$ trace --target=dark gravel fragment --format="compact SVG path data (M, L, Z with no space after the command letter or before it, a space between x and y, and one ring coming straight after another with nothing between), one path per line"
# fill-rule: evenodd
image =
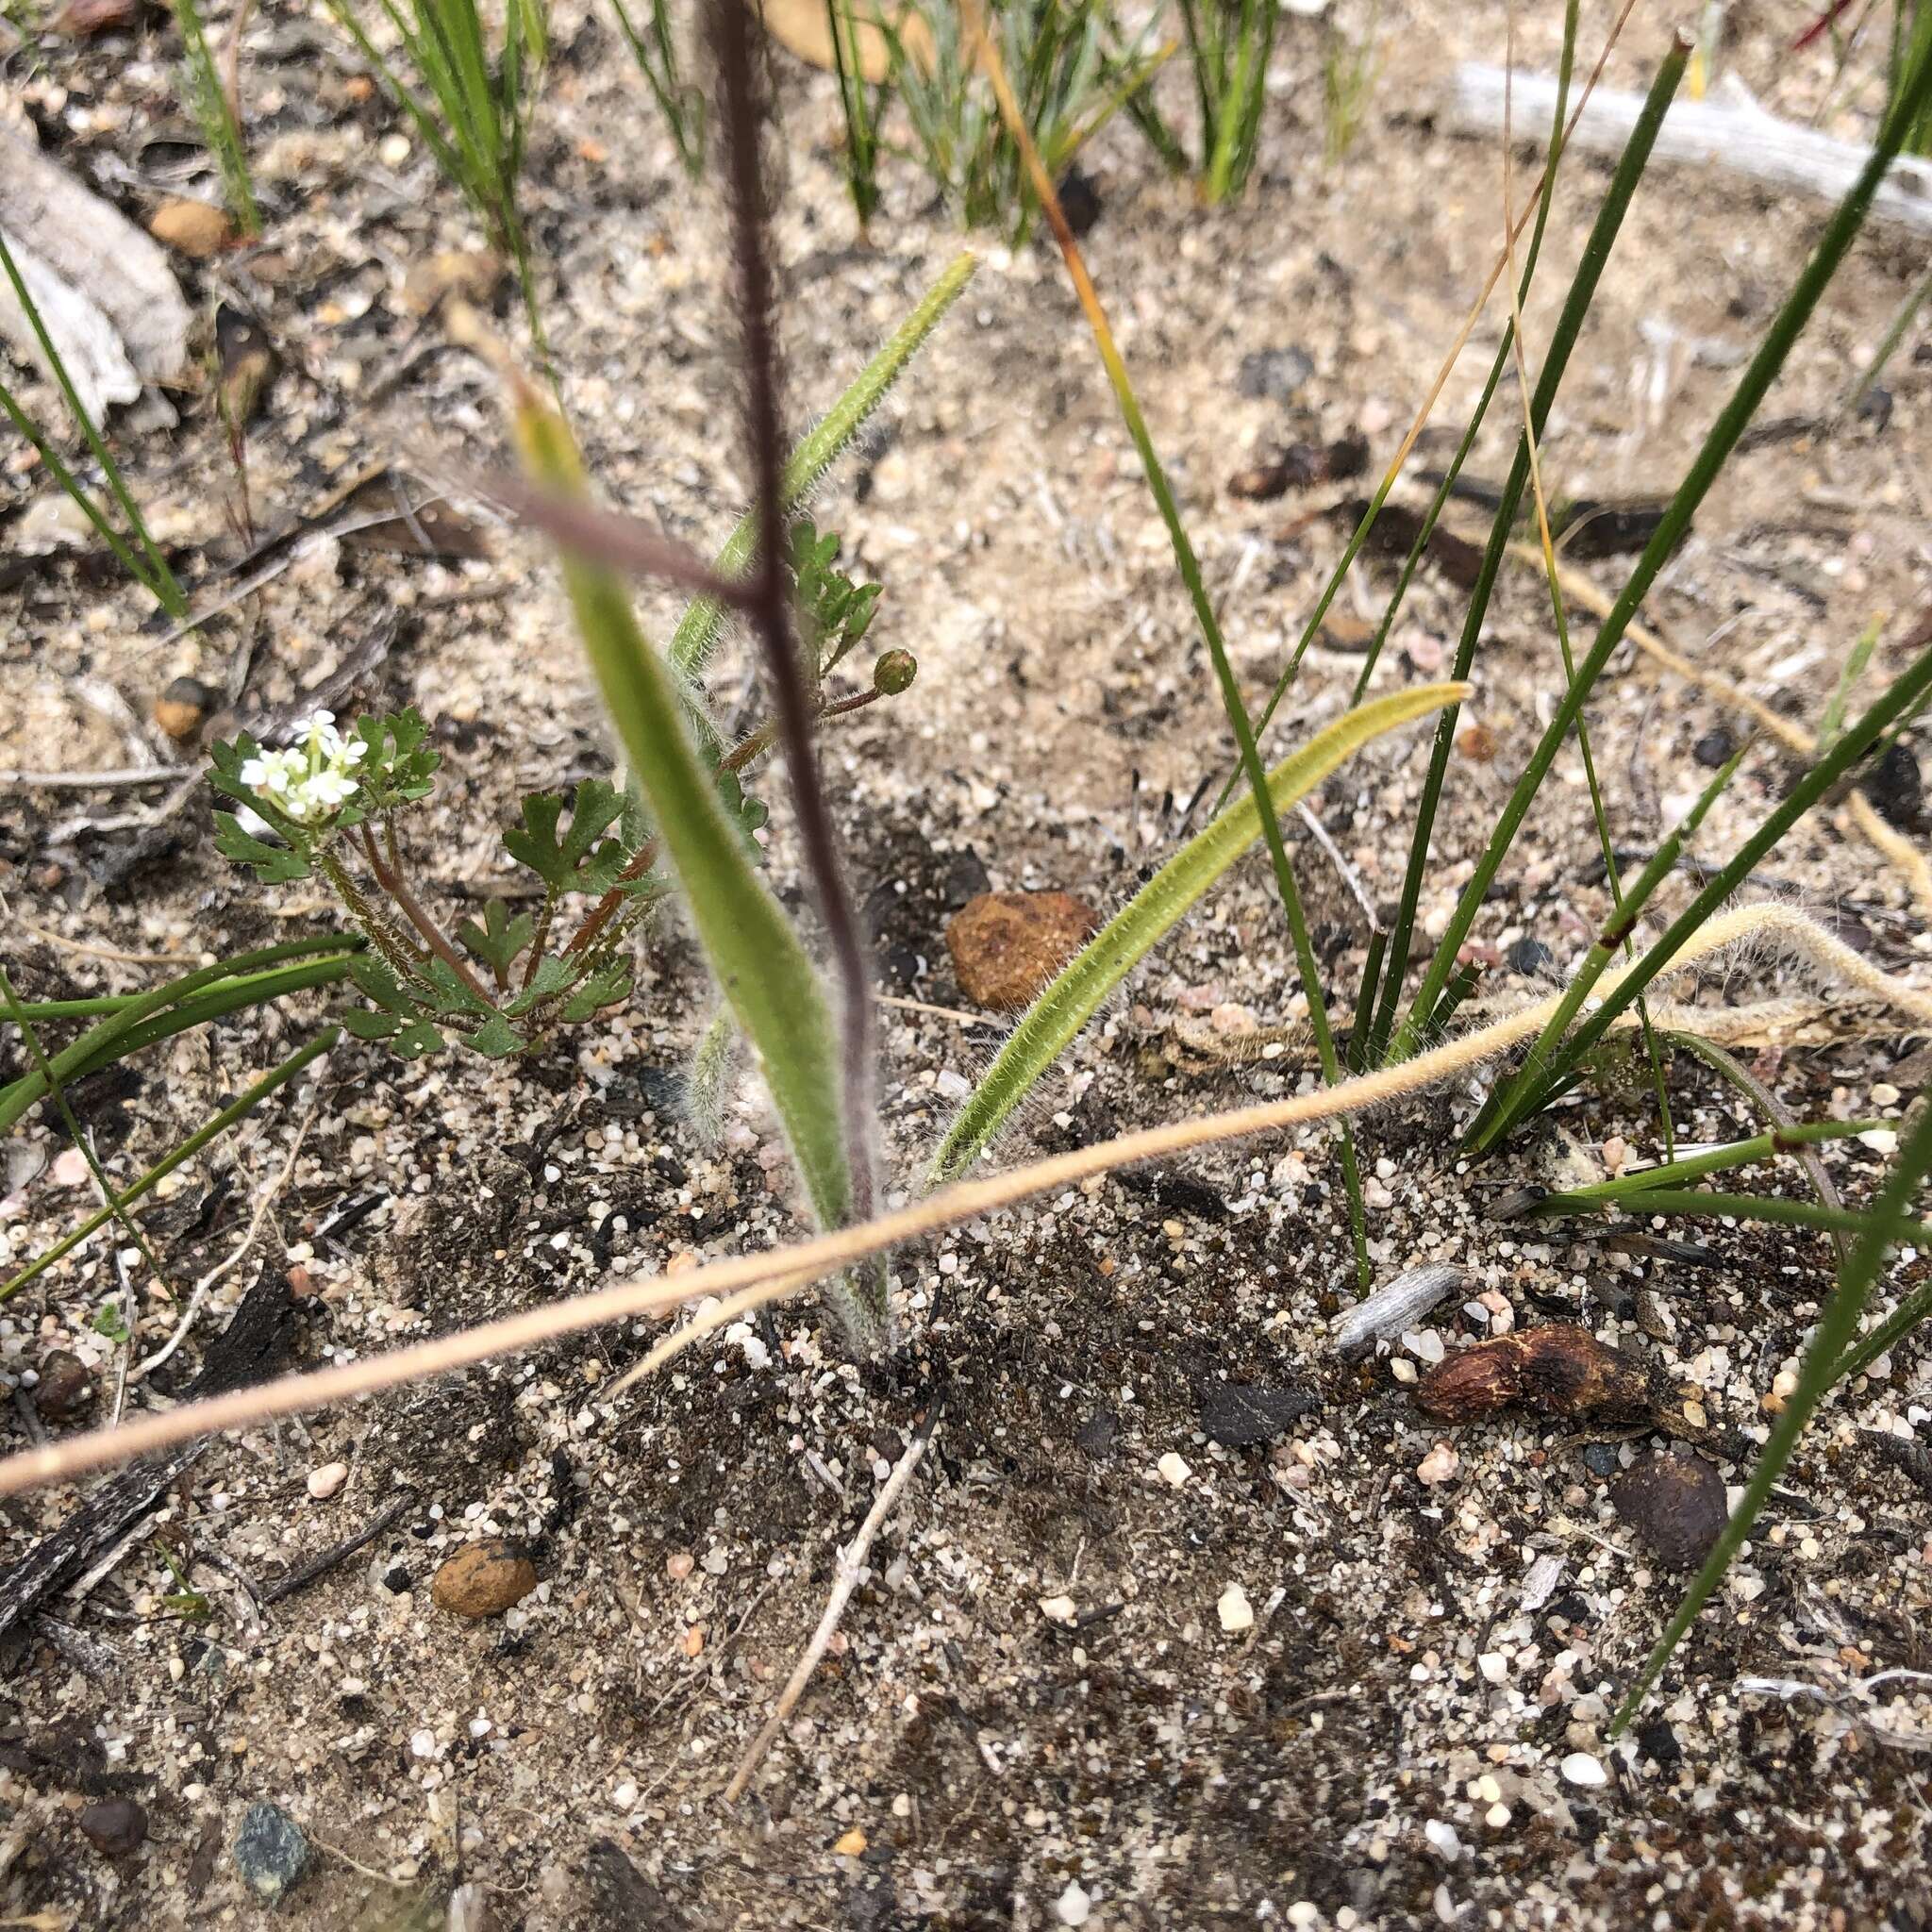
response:
M1255 400L1290 401L1315 373L1312 358L1301 348L1291 346L1251 352L1241 358L1235 383L1241 396Z
M1092 1460L1108 1459L1114 1453L1119 1434L1119 1418L1113 1411L1102 1409L1096 1412L1082 1424L1074 1436L1076 1446Z
M1205 1388L1199 1394L1201 1424L1210 1440L1227 1448L1245 1448L1270 1442L1288 1431L1297 1420L1321 1408L1320 1399L1310 1391L1291 1387L1270 1388L1232 1383L1217 1383Z
M312 1847L300 1827L289 1814L272 1803L258 1801L248 1806L231 1852L238 1872L249 1890L265 1905L278 1905L298 1883L312 1863Z
M146 1840L149 1824L144 1807L126 1797L107 1797L92 1803L83 1808L77 1820L80 1831L103 1857L117 1859L132 1857Z
M1610 1491L1611 1502L1619 1517L1667 1568L1685 1570L1696 1568L1706 1559L1728 1518L1726 1489L1716 1468L1703 1457L1690 1453L1664 1452L1650 1454L1617 1479Z

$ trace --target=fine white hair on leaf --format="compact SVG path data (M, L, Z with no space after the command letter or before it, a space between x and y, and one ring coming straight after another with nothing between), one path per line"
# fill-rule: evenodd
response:
M728 1008L721 1005L692 1051L684 1087L684 1114L693 1139L708 1151L714 1150L722 1141L724 1111L734 1083L738 1063L739 1032Z

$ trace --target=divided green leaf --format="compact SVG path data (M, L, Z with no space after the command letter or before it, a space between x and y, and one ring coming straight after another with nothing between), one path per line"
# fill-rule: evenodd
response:
M603 892L615 884L628 856L619 839L603 840L601 835L626 811L624 792L605 779L592 778L582 781L571 794L569 829L558 833L566 800L558 793L535 793L525 798L521 824L504 834L504 844L513 858L536 872L553 894L566 891Z
M475 957L490 967L500 982L507 978L511 963L529 945L535 929L530 916L522 913L512 918L504 901L493 899L487 903L482 925L470 919L458 924L457 938Z
M311 868L306 856L287 846L273 845L242 829L236 814L218 810L214 815L217 829L216 845L219 854L232 861L249 866L262 883L275 884L291 882L308 876Z

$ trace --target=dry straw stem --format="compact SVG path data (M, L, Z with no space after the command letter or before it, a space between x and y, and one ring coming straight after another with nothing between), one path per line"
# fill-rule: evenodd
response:
M1625 634L1641 653L1725 706L1744 713L1788 750L1810 758L1819 751L1817 736L1719 673L1706 669L1633 619ZM1922 913L1932 914L1932 865L1908 838L1887 824L1861 791L1854 791L1847 800L1847 813L1857 833L1901 874ZM1583 573L1557 560L1553 567L1561 593L1601 619L1608 615L1614 601ZM1549 566L1537 547L1516 542L1507 552L1512 559L1542 575Z
M712 1325L894 1246L1140 1163L1171 1159L1192 1150L1360 1114L1468 1073L1537 1035L1557 1007L1554 995L1415 1057L1317 1091L1139 1131L981 1180L962 1182L871 1222L758 1255L731 1257L670 1277L649 1276L500 1319L368 1358L246 1389L0 1460L0 1494L9 1494L203 1435L320 1408L710 1295L740 1296L729 1316L711 1310ZM1713 917L1685 946L1666 973L1676 974L1712 954L1743 942L1782 945L1895 1009L1932 1025L1932 994L1884 974L1800 912L1779 905L1752 905ZM1624 976L1618 971L1599 983L1607 995Z

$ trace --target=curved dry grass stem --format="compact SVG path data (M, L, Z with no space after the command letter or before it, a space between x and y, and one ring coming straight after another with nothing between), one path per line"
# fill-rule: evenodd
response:
M1556 1008L1553 995L1412 1058L1316 1091L1139 1131L982 1179L963 1181L877 1219L760 1255L726 1258L668 1278L655 1275L531 1309L371 1357L260 1385L13 1456L0 1462L0 1495L11 1493L200 1436L327 1407L708 1295L737 1297L661 1343L665 1358L709 1328L899 1243L1096 1179L1125 1166L1166 1159L1201 1148L1361 1114L1463 1074L1538 1034ZM1890 978L1800 912L1777 904L1733 908L1707 923L1666 971L1673 974L1740 942L1778 943L1895 1009L1932 1026L1932 993ZM1607 995L1624 976L1612 972L1600 983Z
M1632 620L1624 633L1640 652L1726 707L1742 712L1785 748L1807 758L1817 755L1817 736L1722 674L1704 667L1648 628ZM1885 822L1862 792L1854 790L1847 800L1847 813L1856 831L1901 874L1922 914L1932 915L1932 863L1909 838ZM1555 577L1564 596L1600 618L1607 616L1614 601L1587 575L1558 559L1555 565ZM1546 569L1545 558L1535 546L1512 542L1507 553L1512 559L1541 574Z

